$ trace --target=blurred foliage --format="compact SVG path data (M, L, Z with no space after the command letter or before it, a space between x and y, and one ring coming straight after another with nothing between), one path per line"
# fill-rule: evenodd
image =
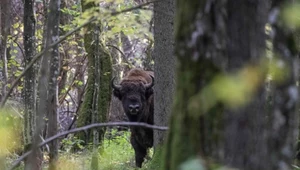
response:
M283 20L285 23L286 24L291 28L299 28L300 26L300 2L298 1L294 2L296 3L290 3L286 5L283 11Z
M292 165L293 170L300 170L300 167L296 165Z
M1 140L0 141L0 157L2 157L13 153L16 152L16 149L20 149L22 137L22 123L19 115L13 112L16 112L13 110L3 109L1 110L0 111L0 136L2 136Z
M1 138L0 143L0 169L6 166L7 167L13 160L17 158L17 157L23 149L22 140L22 120L20 114L14 109L8 109L4 108L0 110L0 134ZM5 162L4 160L5 157Z
M202 161L200 161L202 160L198 158L196 159L191 159L183 163L179 168L179 170L204 170L208 169L204 166L204 162Z
M136 9L128 12L124 12L115 16L111 16L112 11L121 11L136 6L136 3L133 1L128 1L124 4L124 0L113 0L115 1L110 0L102 1L104 0L99 1L95 0L87 0L87 3L93 2L98 3L105 4L100 6L100 10L97 8L92 8L85 11L80 17L76 17L75 24L80 25L88 21L91 17L96 17L103 27L104 32L102 32L101 38L114 38L115 35L121 32L128 36L132 36L142 38L152 38L152 33L150 32L149 25L151 18L152 14L152 10L144 10ZM81 35L85 34L87 30L82 28Z
M280 83L287 79L290 74L290 70L287 66L282 60L278 59L272 59L271 61L267 60L263 60L257 65L248 65L234 73L228 74L221 74L217 76L201 91L192 98L188 107L191 113L194 113L194 115L205 113L219 102L224 104L228 107L232 109L238 108L246 105L258 91L259 87L262 87L267 77L273 81L276 84ZM198 103L201 101L201 104Z
M72 149L72 148L76 147L74 148L84 149L83 145L81 144L85 142L84 141L79 139L75 136L73 135L69 135L69 137L68 138L64 138L61 143L63 147L66 152L70 153Z

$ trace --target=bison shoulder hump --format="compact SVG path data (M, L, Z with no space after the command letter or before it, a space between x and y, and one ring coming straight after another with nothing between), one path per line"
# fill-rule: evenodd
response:
M152 80L150 76L150 75L154 77L154 73L151 71L145 71L141 69L135 68L133 69L132 69L128 72L126 76L123 80L124 81L142 81L144 83L150 83Z

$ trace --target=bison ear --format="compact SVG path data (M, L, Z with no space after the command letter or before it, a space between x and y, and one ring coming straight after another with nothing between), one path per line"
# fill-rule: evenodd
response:
M120 101L121 99L121 95L120 90L114 89L113 91L113 95L119 99Z
M147 100L152 94L153 96L153 92L154 94L153 88L150 88L146 90L146 96Z

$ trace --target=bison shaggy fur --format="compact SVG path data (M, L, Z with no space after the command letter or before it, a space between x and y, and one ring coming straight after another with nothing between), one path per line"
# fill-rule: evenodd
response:
M112 80L113 94L121 101L126 115L131 122L141 122L149 124L153 124L154 100L153 95L154 75L152 71L146 71L136 68L129 71L127 75L122 79L119 85L114 85L114 79ZM153 131L154 130L140 127L131 127L130 129L131 133L130 140L132 146L135 152L135 159L137 167L141 167L148 150L150 148L153 146Z

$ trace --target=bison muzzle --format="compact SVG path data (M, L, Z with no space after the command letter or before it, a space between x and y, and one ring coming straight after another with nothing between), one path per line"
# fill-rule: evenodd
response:
M121 101L126 115L131 122L141 122L151 124L153 124L153 117L154 107L153 94L154 76L153 72L141 70L136 68L129 71L127 75L122 79L119 85L114 84L114 78L112 79L111 84L113 91L114 96L118 98ZM135 159L137 167L141 167L148 150L150 148L153 146L153 130L140 127L130 127L131 134L130 139L131 144L134 149L135 153Z

